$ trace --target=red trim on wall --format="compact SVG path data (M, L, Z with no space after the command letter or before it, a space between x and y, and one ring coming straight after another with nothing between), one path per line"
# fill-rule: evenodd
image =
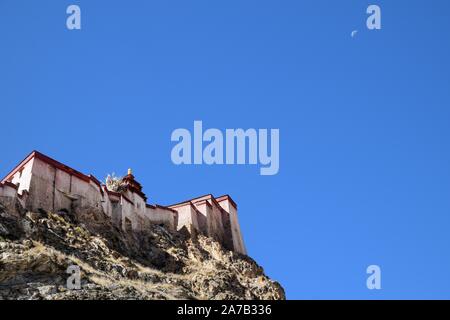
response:
M122 194L121 193L121 197L134 206L134 203L124 195Z
M218 204L219 202L227 200L237 209L237 205L229 195L224 195L216 198L211 194L207 194L202 196L191 199L178 203L169 206L167 207L175 208L188 205L189 202L196 203L200 202L204 200L210 200Z
M218 202L224 201L227 200L237 209L237 205L229 195L222 195L224 196L217 197L216 200Z
M103 185L104 191L108 194L106 195L111 195L119 198L123 195L120 193L111 191L107 189L106 185Z
M205 205L209 207L212 208L212 204L207 200L209 199L203 199L205 200L200 200L192 203L194 203L194 207L196 205L200 205L207 204Z
M178 213L177 211L171 208L164 206L156 204L155 203L155 207L158 208L171 211L171 212Z
M178 204L167 206L170 208L176 208L188 206L193 204L189 201L185 201L187 202L183 202Z
M49 165L78 178L81 180L89 183L91 181L98 186L100 191L103 196L103 192L100 181L92 175L86 175L64 164L37 151L34 151L31 153L3 179L2 182L6 182L14 176L18 172L23 169L26 164L30 161L35 158L41 160Z
M170 207L176 207L188 204L190 202L195 202L197 200L202 200L204 198L208 197L212 197L212 195L211 194L207 194L202 196L201 196L187 200L177 203L167 206Z
M29 161L35 157L35 155L36 151L31 152L26 158L19 163L19 165L14 168L11 172L7 174L7 176L2 179L1 182L3 183L11 178L12 178L12 176L25 166Z
M146 204L146 208L153 209L159 209L157 208L170 211L174 213L178 213L177 211L171 208L164 206L156 204L154 205Z
M89 175L88 177L90 180L91 181L95 183L99 188L101 193L102 193L102 197L104 195L101 182L96 178L92 175Z
M190 204L194 211L198 214L202 214L195 206L192 202Z
M18 186L14 184L13 183L8 181L6 181L2 182L3 185L8 186L16 190L18 190Z
M122 194L120 193L109 191L94 175L86 175L56 160L37 151L33 151L23 160L9 173L1 180L0 187L6 185L16 189L19 189L16 185L8 181L10 179L34 158L38 159L68 174L88 183L92 182L97 185L103 197L105 190L108 195L114 196L119 198L123 197L128 203L135 205L132 201ZM146 204L147 208L159 208L171 211L177 213L173 208L189 205L193 206L196 211L194 203L200 203L207 200L210 200L214 202L222 209L218 203L219 202L227 200L237 209L236 203L232 200L230 196L226 195L216 198L214 198L212 194L208 194L168 206L154 205ZM145 202L147 198L144 193L139 190L132 190L143 198Z

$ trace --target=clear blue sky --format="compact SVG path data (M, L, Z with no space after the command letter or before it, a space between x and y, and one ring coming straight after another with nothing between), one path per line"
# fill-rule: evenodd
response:
M219 195L229 193L239 205L239 216L249 254L275 279L283 285L290 299L341 298L450 298L450 2L446 0L420 1L225 0L117 1L36 1L0 0L0 112L2 133L0 175L4 175L31 150L37 149L85 173L91 173L101 179L111 172L122 174L131 166L152 203L169 204L207 193ZM171 132L177 128L192 128L194 120L202 120L206 128L280 128L280 173L275 176L260 176L257 166L174 166L170 160ZM370 31L365 27L366 9L369 4L379 4L382 10L382 31ZM66 30L66 9L69 4L78 4L82 11L82 31ZM378 264L382 270L382 291L369 291L366 287L366 266ZM353 29L359 31L353 39L350 34Z

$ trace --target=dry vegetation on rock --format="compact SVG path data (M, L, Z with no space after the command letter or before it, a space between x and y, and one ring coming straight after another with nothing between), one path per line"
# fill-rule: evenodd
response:
M0 299L285 299L284 291L281 286L264 275L263 269L250 258L226 250L218 243L209 238L199 235L193 239L185 235L171 233L161 226L153 225L145 232L137 233L126 233L113 226L110 221L102 212L91 210L79 215L25 212L19 208L13 214L0 205ZM78 265L82 273L82 290L70 290L65 286L68 275L66 271L69 265Z

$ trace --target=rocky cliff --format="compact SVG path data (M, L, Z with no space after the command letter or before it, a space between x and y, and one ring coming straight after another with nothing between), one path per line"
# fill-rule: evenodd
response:
M37 213L25 212L18 204L14 210L6 209L0 202L0 299L262 299L284 299L285 295L282 287L264 275L263 269L250 258L226 250L218 243L209 238L199 235L192 237L184 233L171 233L162 226L152 225L145 232L135 233L126 233L112 225L110 221L102 212L88 209L79 214L41 212ZM81 289L75 290L67 288L67 279L71 276L67 272L68 266L77 266L81 271Z

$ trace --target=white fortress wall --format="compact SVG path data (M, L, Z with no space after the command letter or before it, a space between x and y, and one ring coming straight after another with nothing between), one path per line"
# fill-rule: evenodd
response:
M55 182L55 186L54 197L55 195L53 210L57 212L64 210L70 211L72 207L72 201L67 195L71 195L72 176L66 172L62 171L58 169L54 168L56 171L55 179L54 184Z
M132 197L132 201L133 201L135 205L135 209L138 215L139 215L144 218L147 218L146 214L147 212L147 207L146 209L147 202L146 204L146 199L142 198L141 195L134 193L133 193Z
M120 203L120 201L112 201L110 202L111 210L111 219L113 224L117 226L121 226L122 219L122 211L123 209Z
M15 205L17 200L21 201L17 196L17 189L15 185L8 183L1 183L0 186L0 199L2 203L9 211L14 212L15 212Z
M122 229L126 231L130 231L132 230L137 231L141 229L140 221L137 216L134 212L134 205L130 202L132 201L128 200L124 197L121 198L122 214ZM131 230L130 227L130 222L131 224Z
M212 196L211 198L207 200L208 202L211 206L211 215L208 220L209 229L212 230L213 233L216 237L221 243L226 244L225 230L223 222L222 212L222 208L216 202ZM229 248L232 249L232 247Z
M146 218L146 201L139 195L135 193L128 190L127 189L126 195L128 199L132 202L134 207L133 208L134 213L141 217L142 218Z
M90 180L86 181L77 176L72 176L71 183L71 190L70 194L74 197L80 199L75 201L76 206L80 208L93 207L100 208L104 197L104 195L101 190L101 187L94 182Z
M35 158L34 161L32 177L30 182L29 195L27 203L27 209L34 211L41 209L49 211L53 211L54 190L55 168L44 162L39 159Z
M208 216L210 216L211 207L209 203L205 201L201 202L203 203L195 203L194 205L197 210L200 214L200 215L198 219L199 220L203 222L199 225L200 231L201 233L205 235L210 235L210 231L208 227Z
M226 248L245 254L246 250L242 236L237 216L237 206L229 196L215 198L210 194L168 207L147 204L147 199L140 184L135 180L129 169L129 174L123 179L127 185L127 190L123 193L111 192L93 176L87 176L48 157L38 152L33 152L14 169L0 184L0 197L3 203L15 209L18 200L27 210L36 211L40 209L55 212L97 208L109 216L114 224L127 231L139 231L147 228L150 223L167 225L173 232L185 228L191 233L198 232L220 241Z
M80 208L90 207L101 208L104 196L102 191L100 185L95 182L88 177L78 173L74 174L68 172L35 157L30 187L30 205L32 210L41 209L57 212L61 210L65 210L70 211L73 206Z
M7 184L0 184L0 196L7 198L15 198L17 195L17 189L10 185L6 183Z
M111 197L108 193L103 186L104 197L103 195L103 200L101 203L102 210L110 217L112 218L113 216L113 207L111 199ZM120 201L120 199L116 200L119 201Z
M201 214L190 201L182 204L172 206L169 208L176 210L178 214L177 230L183 229L181 228L186 227L188 231L192 232L192 228L197 231L201 231L198 220L198 215Z
M237 215L237 208L233 201L227 196L217 198L218 203L222 206L223 209L229 213L230 219L231 229L233 240L234 250L238 252L243 254L247 254L247 252L243 239Z
M11 182L16 185L18 185L18 188L17 193L21 195L25 189L27 191L29 190L32 176L32 172L35 159L34 158L30 160L23 166L23 168L15 173L11 179Z
M224 231L221 212L214 204L207 200L194 201L194 205L198 210L206 219L206 230L200 230L205 234L217 240L222 243L224 243Z
M146 205L146 216L152 223L157 224L163 224L169 227L173 231L177 230L177 225L178 215L175 210L156 205L154 206L150 205Z
M121 226L122 220L122 215L121 196L120 194L108 191L106 187L104 186L103 185L104 197L104 201L102 204L103 210L107 215L111 217L112 223L117 226Z

